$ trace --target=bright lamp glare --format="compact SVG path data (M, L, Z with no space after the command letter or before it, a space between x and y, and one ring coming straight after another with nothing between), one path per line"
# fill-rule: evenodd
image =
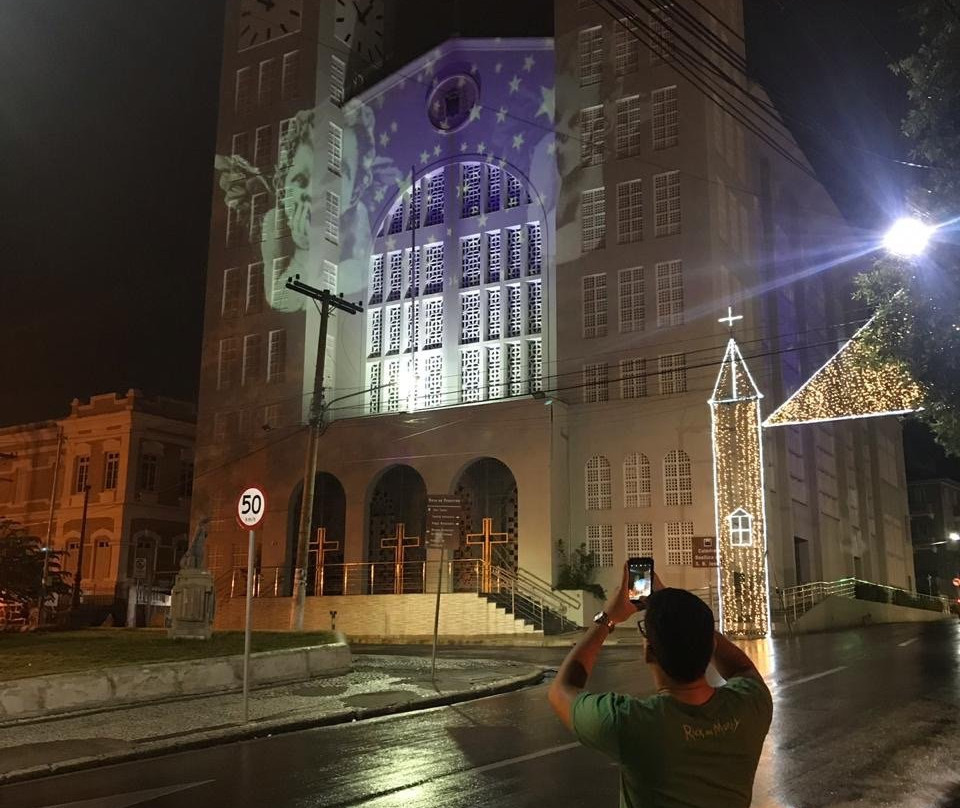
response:
M956 532L951 532L948 536L949 540L954 541L960 541L960 533Z
M887 233L884 239L884 246L886 250L896 255L907 257L921 254L926 247L933 229L916 219L904 217L896 221Z

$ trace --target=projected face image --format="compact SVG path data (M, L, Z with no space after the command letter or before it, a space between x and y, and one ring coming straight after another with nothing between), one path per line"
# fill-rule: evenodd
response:
M646 573L638 574L631 573L631 579L628 597L632 600L649 596L651 592L651 583L650 578Z
M311 193L310 186L313 158L312 149L305 143L301 143L295 150L291 163L283 174L282 181L284 192L284 212L293 242L299 250L307 250L309 246L309 230L311 218Z

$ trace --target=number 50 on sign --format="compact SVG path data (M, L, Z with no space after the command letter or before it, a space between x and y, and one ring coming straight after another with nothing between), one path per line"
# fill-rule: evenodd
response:
M240 495L237 505L237 515L239 523L244 527L250 529L255 528L262 521L265 511L265 497L262 491L255 487L250 487Z

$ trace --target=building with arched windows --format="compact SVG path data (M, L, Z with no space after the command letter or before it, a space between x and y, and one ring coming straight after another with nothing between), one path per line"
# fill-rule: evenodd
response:
M217 167L224 202L213 209L193 518L212 516L211 559L221 595L236 591L247 540L233 518L234 499L249 484L264 487L268 505L256 555L258 593L278 596L263 624L286 621L298 544L309 416L319 364L320 319L313 302L285 285L293 278L362 306L360 313L333 312L323 344L323 398L307 577L314 624L325 624L338 599L358 594L409 597L432 590L429 506L448 496L461 504L445 593L511 588L550 593L571 550L581 545L594 554L597 582L611 587L626 557L651 555L664 582L712 594L717 570L692 565L697 541L716 538L708 400L730 329L717 321L730 305L745 317L737 333L771 405L781 400L821 363L847 322L843 288L852 268L807 272L830 238L841 244L846 227L789 136L781 154L703 95L674 68L669 10L654 19L614 21L595 3L555 2L552 37L451 38L386 68L364 48L368 19L336 19L332 4L303 3L296 28L250 41L238 2L228 2ZM769 437L766 446L771 579L779 586L852 574L895 585L913 585L898 424L884 422L790 428ZM370 606L370 625L349 624L353 634L426 633L415 605ZM721 39L744 28L739 0L717 0L692 13ZM398 3L371 6L387 53ZM731 514L729 529L739 542L750 536L751 515ZM729 79L762 99L762 91L737 74ZM473 622L473 630L505 630L502 624Z

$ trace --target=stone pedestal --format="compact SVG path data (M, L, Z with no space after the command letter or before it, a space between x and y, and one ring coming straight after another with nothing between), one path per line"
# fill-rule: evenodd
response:
M171 615L171 623L167 635L172 638L209 639L212 632L215 604L215 595L213 575L206 570L192 569L181 569L172 590Z

